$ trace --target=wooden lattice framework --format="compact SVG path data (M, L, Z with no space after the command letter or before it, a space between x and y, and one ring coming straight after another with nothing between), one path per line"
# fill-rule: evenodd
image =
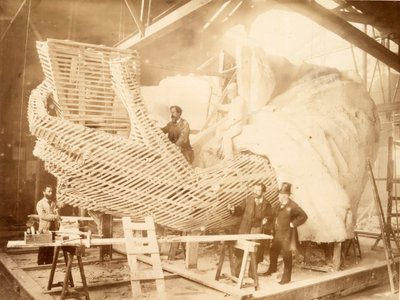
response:
M277 199L277 184L274 171L266 157L245 153L237 155L232 160L225 160L214 166L206 169L193 168L186 161L177 147L169 140L149 117L141 95L139 80L140 76L139 58L136 52L64 41L50 40L38 43L38 51L46 79L31 93L28 111L30 130L38 139L33 153L43 160L48 171L58 178L57 199L66 203L95 211L136 218L152 215L156 223L179 230L194 230L202 228L216 228L230 224L233 220L226 208L228 203L237 204L252 192L254 182L263 182L267 186L266 199L272 202ZM122 101L130 118L123 120L129 129L129 136L118 135L119 123L105 122L94 128L87 123L94 113L98 120L107 115L116 101ZM59 112L57 116L50 116L45 105L52 98ZM95 101L98 110L92 111L91 106Z

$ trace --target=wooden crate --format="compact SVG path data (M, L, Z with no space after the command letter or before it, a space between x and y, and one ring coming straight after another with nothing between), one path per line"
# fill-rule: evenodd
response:
M26 244L46 243L51 243L52 241L52 233L33 234L27 234L25 231L24 235L24 239Z

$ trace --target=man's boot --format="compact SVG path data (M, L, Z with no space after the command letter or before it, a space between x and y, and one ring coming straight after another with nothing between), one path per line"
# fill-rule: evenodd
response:
M278 255L279 253L275 251L271 248L270 255L270 262L268 270L264 273L260 275L263 276L269 276L274 273L277 272L277 267Z
M286 284L290 282L291 280L291 270L284 269L284 272L282 276L281 281L279 281L279 284Z

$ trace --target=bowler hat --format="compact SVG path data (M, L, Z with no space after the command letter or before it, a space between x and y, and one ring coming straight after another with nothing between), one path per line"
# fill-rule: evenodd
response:
M281 185L281 187L279 191L280 194L290 194L291 192L291 184L287 182L283 182Z

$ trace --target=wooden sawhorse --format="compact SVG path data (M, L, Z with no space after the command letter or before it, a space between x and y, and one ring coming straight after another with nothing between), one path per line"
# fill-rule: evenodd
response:
M249 255L252 262L251 265L253 269L252 272L254 275L254 284L255 290L258 290L259 286L257 271L257 266L255 253L256 253L258 243L251 241L243 240L239 240L235 242L228 241L224 241L222 247L217 270L215 280L219 280L221 276L222 267L224 262L225 254L225 249L228 248L231 273L230 278L237 282L237 286L239 289L243 287L243 282ZM232 273L234 269L233 256L233 247L244 251L241 268L238 279Z
M71 272L74 256L76 256L81 277L83 286L83 290L79 293L85 296L86 300L90 300L84 269L82 261L82 254L83 246L56 246L53 258L52 266L48 283L47 290L51 290L51 288L55 287L60 286L60 283L53 284L53 281L57 265L58 255L59 257L60 247L63 252L65 262L67 267L63 283L62 284L62 291L60 299L62 300L67 298L68 292L68 282L70 287L74 287L73 277Z

